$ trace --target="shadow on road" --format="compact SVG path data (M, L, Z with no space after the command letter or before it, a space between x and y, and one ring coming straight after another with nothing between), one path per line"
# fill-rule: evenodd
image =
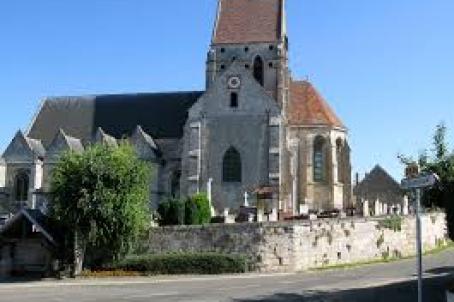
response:
M409 302L417 301L417 281L409 281L389 285L373 287L364 289L335 290L331 291L307 291L299 293L277 293L271 296L257 298L253 299L235 300L237 302L292 302L296 301L319 302ZM453 279L452 275L429 278L424 280L423 302L446 302L445 288L447 283Z

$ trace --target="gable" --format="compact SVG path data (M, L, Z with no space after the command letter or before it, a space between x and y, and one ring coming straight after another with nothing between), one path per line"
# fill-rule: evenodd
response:
M401 194L402 190L399 183L387 173L384 169L377 165L354 189L356 195L375 194L381 194L385 193L390 194Z
M131 143L135 149L139 157L144 160L155 160L159 157L160 153L158 149L157 145L153 139L147 134L143 130L140 126L138 126L133 134L129 139Z
M234 62L230 66L222 75L218 77L205 93L191 109L189 115L189 119L197 117L202 113L208 116L220 116L233 115L237 116L244 115L268 115L275 116L279 114L280 110L276 102L252 76L251 73L238 63ZM229 84L229 80L233 77L238 78L240 81L238 88L232 88ZM238 105L235 109L231 105L231 94L236 92Z
M3 155L4 160L7 162L33 162L36 157L42 156L45 154L41 154L44 150L34 150L27 139L20 130L18 131L11 142L8 146ZM37 148L41 148L38 145Z
M57 160L63 152L71 150L77 152L83 152L84 148L80 140L71 137L66 135L63 130L60 130L57 135L52 142L48 149L46 153L46 160Z

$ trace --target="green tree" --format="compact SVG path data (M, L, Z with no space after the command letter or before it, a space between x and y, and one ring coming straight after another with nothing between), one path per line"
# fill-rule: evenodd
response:
M421 153L417 161L421 168L422 172L427 172L436 173L440 178L440 182L434 187L424 192L423 197L423 202L424 206L433 208L435 207L445 209L447 216L448 227L451 238L454 239L454 154L449 152L449 148L446 137L447 129L443 123L437 126L433 139L433 147L429 156L426 151ZM414 162L410 157L400 156L402 163L407 164Z
M133 148L128 143L123 143L117 148L100 145L95 145L88 148L82 153L69 152L63 155L52 172L51 183L52 201L50 205L50 215L70 231L66 239L66 250L72 250L78 252L80 257L79 266L83 264L83 256L87 248L104 251L103 256L103 261L111 261L125 255L132 247L134 243L145 230L150 227L149 188L151 171L148 165L143 161L139 160ZM77 262L77 255L66 255L67 260L74 261L75 267ZM81 267L73 269L78 271Z

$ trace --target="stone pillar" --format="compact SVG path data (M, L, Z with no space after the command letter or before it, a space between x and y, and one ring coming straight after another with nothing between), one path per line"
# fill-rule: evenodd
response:
M6 185L6 166L3 160L0 157L0 188L4 188Z
M369 205L369 201L367 200L363 200L362 205L363 203L363 216L365 217L369 217L370 215Z
M382 213L383 215L387 215L389 214L388 210L389 212L389 208L387 204L388 203L383 203L382 206L383 208Z
M263 208L258 208L257 211L257 222L263 222L264 220L264 212Z
M43 176L43 163L39 160L38 160L34 162L31 173L31 181L30 186L29 199L28 199L31 204L28 205L33 209L35 209L37 205L36 195L31 192L33 192L37 190L42 188Z
M375 202L374 216L380 216L381 214L381 212L382 208L379 200L378 198Z
M402 215L407 216L405 215L409 215L409 200L407 195L406 194L403 198L402 207Z
M276 208L273 208L271 214L269 216L269 220L270 222L274 222L278 221L278 212Z
M292 181L292 198L293 214L296 215L298 210L299 202L299 142L297 139L293 139L290 143L290 154L291 152L290 166Z
M302 215L308 215L309 213L309 208L307 204L300 204L299 210L299 214Z

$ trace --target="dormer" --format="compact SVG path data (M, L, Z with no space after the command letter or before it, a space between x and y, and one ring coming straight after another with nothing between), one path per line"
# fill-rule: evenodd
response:
M118 147L118 143L116 139L112 136L109 135L104 132L102 128L98 127L98 128L94 136L94 140L93 140L95 144L101 144L106 146L115 148Z
M158 147L153 138L144 131L141 126L137 126L133 133L129 139L131 143L135 149L140 159L154 161L158 159L162 155Z
M29 138L24 135L22 131L18 131L9 145L5 151L3 157L6 163L32 163L38 160L42 161L44 157L46 152L41 142L41 141Z
M60 129L54 138L47 151L46 156L46 162L53 163L57 161L63 152L70 151L80 153L84 151L84 148L82 144L80 139L75 138L68 135L61 129Z

